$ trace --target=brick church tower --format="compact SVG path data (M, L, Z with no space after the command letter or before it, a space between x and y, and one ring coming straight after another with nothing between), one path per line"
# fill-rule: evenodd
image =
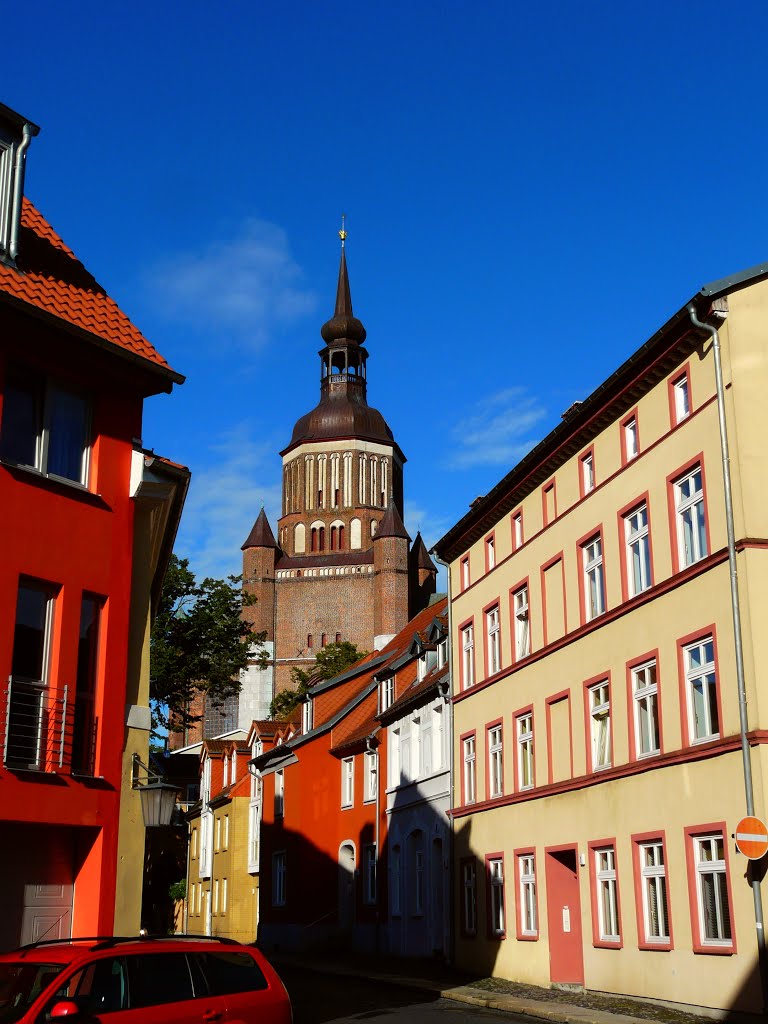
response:
M257 600L246 612L255 630L266 630L272 667L265 669L250 668L243 682L239 726L249 717L264 717L264 706L277 691L289 686L292 667L309 667L321 646L337 640L349 640L368 652L382 647L417 611L426 606L435 590L436 570L419 536L412 549L403 522L403 465L406 460L382 414L367 404L367 370L366 329L353 314L345 251L345 234L343 230L335 313L320 329L325 346L320 350L320 402L296 422L288 445L281 453L283 465L282 510L275 537L262 509L243 548L243 585Z

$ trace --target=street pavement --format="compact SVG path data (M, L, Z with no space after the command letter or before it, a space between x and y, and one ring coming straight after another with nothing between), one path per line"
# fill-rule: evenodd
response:
M277 954L270 957L284 979L294 1004L295 1024L338 1024L353 1020L421 1021L434 1018L444 1024L454 1021L552 1021L561 1024L648 1024L649 1019L672 1024L700 1024L705 1019L655 1004L637 1004L635 1010L630 1000L610 997L581 998L576 995L517 985L515 994L471 985L472 980L441 964L400 958L367 957L351 954L334 956L308 953L303 955ZM599 1005L578 1005L588 1001Z

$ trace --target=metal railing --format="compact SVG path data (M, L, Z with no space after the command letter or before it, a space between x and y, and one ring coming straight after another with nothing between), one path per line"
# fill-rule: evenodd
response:
M4 766L11 769L54 773L64 770L71 770L88 776L94 774L97 721L91 714L83 713L91 707L73 702L71 689L66 685L58 687L39 682L16 679L10 676L5 693L0 694L0 746Z

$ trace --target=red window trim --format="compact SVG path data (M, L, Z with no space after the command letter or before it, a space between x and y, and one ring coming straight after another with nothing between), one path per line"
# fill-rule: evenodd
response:
M502 786L501 793L496 796L501 797L505 795L504 776L506 767L504 756L504 726L503 719L501 717L487 723L484 730L485 740L485 791L486 801L496 799L491 796L490 785L490 752L489 733L492 728L501 727L502 733Z
M540 577L542 596L542 623L544 648L548 643L548 629L546 584L545 573L559 562L561 566L561 575L563 595L563 625L564 629L563 638L568 635L567 596L564 562L564 553L562 550L540 566Z
M529 658L533 650L531 634L531 598L530 577L526 576L509 588L510 649L510 664L514 665ZM515 594L524 587L528 590L528 599L529 617L528 622L529 644L529 654L522 658L518 658L516 636L517 636L514 598Z
M459 623L457 629L458 629L459 679L461 693L473 687L471 686L467 687L464 672L464 656L463 633L467 626L472 626L473 644L474 686L478 683L477 676L477 662L476 655L477 637L474 622L474 615Z
M671 951L674 947L672 903L672 894L669 873L669 863L666 844L666 835L664 829L650 832L631 834L630 839L632 846L633 872L638 944L639 950L660 951ZM669 937L666 941L651 942L645 938L645 922L643 908L642 881L642 868L640 860L640 845L652 842L660 842L663 848L666 882L667 906L667 923L669 931Z
M613 767L615 760L615 719L613 714L614 706L611 671L607 670L583 681L582 685L585 732L586 774L598 774ZM592 763L591 718L589 691L592 687L604 682L608 683L609 705L610 762L602 768L595 768Z
M492 940L506 939L508 930L506 889L507 891L507 877L505 860L503 851L485 854L486 905L486 930L488 938ZM491 897L491 887L490 862L501 860L503 881L502 896L503 930L495 933L492 928Z
M622 926L619 861L616 841L616 837L609 837L604 839L588 842L589 871L590 875L590 895L592 924L593 946L606 949L623 949L623 942L624 930ZM603 849L613 847L616 876L616 906L619 935L618 941L607 941L600 938L598 904L597 877L594 854L598 850Z
M460 592L463 592L471 587L470 556L469 553L460 559L460 575L459 579L460 587ZM465 576L464 569L466 565L466 585L465 582Z
M626 663L626 682L629 744L629 761L652 761L664 753L664 748L661 679L660 669L659 650L657 648L640 656L635 657ZM638 755L637 750L634 711L634 700L632 682L632 673L635 668L652 660L656 662L657 712L659 727L659 752L655 754Z
M580 499L584 499L588 494L593 493L597 486L594 447L593 443L581 452L578 459L578 478ZM593 487L590 491L586 491L584 484L583 464L586 458L592 456Z
M579 574L579 601L580 625L585 626L600 619L609 611L608 590L608 580L606 564L606 556L604 532L604 525L601 523L576 541L576 556ZM599 536L601 541L604 599L605 606L603 612L591 619L586 618L586 577L584 561L584 547Z
M651 589L655 583L653 541L651 509L649 493L647 490L617 512L622 600L624 602L631 600L640 595L629 595L629 569L627 561L627 547L625 523L626 518L644 504L647 510L650 569L650 586L646 589Z
M460 786L461 802L461 807L472 806L478 802L477 795L477 757L478 755L476 730L470 730L460 735L459 740L459 745L461 772L461 782ZM474 738L475 742L475 766L474 770L475 776L475 800L468 802L466 798L465 785L465 769L464 746L464 741L470 738Z
M701 471L702 479L702 491L704 508L705 531L707 546L707 558L712 552L712 546L710 532L710 519L708 505L708 491L703 451L699 453L666 477L670 541L673 574L691 568L691 566L681 566L677 529L677 514L675 496L675 484L698 465Z
M625 415L620 421L621 466L625 467L631 462L635 461L641 454L641 450L639 426L638 408L636 405L632 410ZM626 426L634 419L635 422L637 450L637 454L630 458L628 456L626 446Z
M690 916L691 922L692 946L694 953L714 955L733 955L737 953L737 941L733 910L734 906L732 893L728 835L725 821L685 827L684 831ZM724 841L724 855L726 880L732 939L730 944L720 945L705 943L701 939L696 880L696 870L693 849L693 840L699 836L721 833Z
M513 770L514 792L532 792L536 787L535 755L536 751L535 736L535 716L533 703L514 711L512 716L513 728L514 755L513 760ZM533 778L533 785L523 791L519 775L518 752L518 719L527 714L531 714L531 723L533 738L533 765L534 769Z
M570 777L574 778L573 765L573 714L570 689L565 689L547 697L545 701L546 707L547 756L548 766L548 784L554 784L553 773L551 724L551 709L553 705L563 700L568 700L570 752Z
M516 925L516 938L520 941L539 941L539 889L535 847L527 847L525 848L517 848L512 851L514 862L515 902L517 909L515 921ZM533 856L534 860L535 894L535 910L537 927L535 933L523 933L521 920L523 907L520 898L520 860L521 856Z
M557 507L556 479L553 477L544 484L541 489L542 505L542 521L545 528L558 518ZM553 514L549 518L547 507L548 496L551 491L552 497L552 510Z
M690 419L694 412L694 408L690 368L690 360L688 360L680 367L667 380L668 390L669 411L670 423L670 429L674 429L682 423ZM679 420L677 416L675 397L675 390L676 386L684 377L687 378L688 388L689 414L683 419Z
M684 746L691 747L696 747L727 735L723 727L722 693L717 633L717 626L713 623L676 640L678 673L680 715L681 719L681 736ZM687 689L684 653L684 648L709 636L712 636L716 684L716 697L719 727L718 736L696 741L691 737L689 726L689 701Z

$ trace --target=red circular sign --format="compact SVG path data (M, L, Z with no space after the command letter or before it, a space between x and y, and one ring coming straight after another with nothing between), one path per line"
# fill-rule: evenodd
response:
M756 817L748 816L741 819L736 826L735 839L737 847L742 854L751 860L760 859L768 850L768 829L763 821Z

